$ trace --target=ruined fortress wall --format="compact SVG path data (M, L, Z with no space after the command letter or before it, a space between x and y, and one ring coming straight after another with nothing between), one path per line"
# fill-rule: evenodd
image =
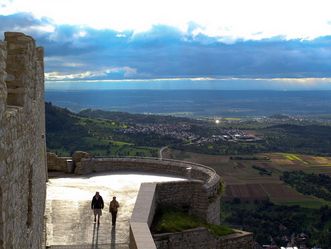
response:
M68 165L68 161L72 162L72 158L68 157L59 157L54 153L47 152L47 165L48 171L58 171L62 172L71 173L71 172Z
M200 218L207 221L207 213L209 204L207 194L203 187L203 183L198 181L178 181L174 182L168 182L158 183L156 189L156 194L155 192L157 206L160 208L164 207L168 209L171 208L181 209L187 211L191 214ZM220 213L218 213L218 217L220 217ZM219 224L219 218L218 221Z
M133 171L147 173L164 174L200 180L204 182L203 186L206 190L208 197L213 197L218 195L220 184L220 178L216 172L213 169L203 165L189 162L173 160L153 158L125 157L121 158L116 157L112 158L84 158L78 163L76 165L75 174L87 174L95 172L108 172Z
M218 237L211 234L207 228L201 227L180 232L159 234L151 234L150 229L156 210L163 207L168 208L186 208L189 213L199 217L208 222L214 222L219 224L220 217L219 208L214 207L219 206L219 195L211 201L208 197L201 181L192 180L194 181L184 181L153 183L142 183L138 195L130 221L130 249L143 249L194 248L198 249L202 248L215 249L253 249L253 234L247 232L236 230L234 234ZM213 221L208 220L210 216L215 217Z
M36 47L35 42L32 38L21 33L12 33L6 32L4 42L0 40L0 249L32 248L37 249L42 247L43 219L45 206L46 186L46 157L45 138L44 81L43 49Z
M198 227L200 228L191 229L180 232L173 233L155 234L153 236L157 249L166 249L170 248L175 249L187 248L194 249L202 249L200 248L209 249L250 249L254 248L253 237L252 233L236 230L234 234L232 234L220 237L216 237L211 234L208 229L203 227Z

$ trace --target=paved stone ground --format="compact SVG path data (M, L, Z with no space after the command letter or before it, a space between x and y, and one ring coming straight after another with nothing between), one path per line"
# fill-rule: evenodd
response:
M148 182L180 180L179 178L152 175L128 174L98 175L94 174L89 176L79 177L73 175L51 176L47 185L46 218L46 246L53 249L85 248L94 249L127 249L129 237L129 221L141 182ZM99 226L93 222L93 213L90 207L91 200L96 191L99 191L104 200L105 204ZM111 216L108 210L110 201L115 194L120 204L120 208L118 214L116 227L111 227Z

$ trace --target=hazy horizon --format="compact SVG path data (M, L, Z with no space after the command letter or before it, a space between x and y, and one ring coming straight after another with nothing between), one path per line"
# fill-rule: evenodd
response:
M116 111L133 113L154 114L170 115L194 117L251 117L268 116L276 114L298 115L309 116L331 115L331 91L286 91L264 90L211 90L205 89L201 90L193 89L180 90L158 89L110 89L95 90L87 89L79 90L76 88L72 89L52 90L46 92L45 97L46 101L51 102L55 105L66 108L76 112L86 109L99 109L109 111Z
M320 91L327 90L331 90L331 86L328 79L292 79L288 78L284 79L250 79L246 78L226 79L200 78L170 78L166 79L137 79L115 80L65 81L46 81L45 87L47 91L52 90L102 90L129 89L127 90L142 89L146 89L159 90L163 89L168 90L218 90L266 90L289 91L315 90Z

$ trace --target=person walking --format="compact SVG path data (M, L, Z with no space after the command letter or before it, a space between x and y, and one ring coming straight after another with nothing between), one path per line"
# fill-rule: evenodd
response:
M110 202L109 209L110 214L111 212L112 218L112 226L115 226L116 224L117 213L118 211L119 205L118 201L117 201L115 196L114 196L112 201Z
M93 196L91 204L91 209L93 209L94 215L94 222L96 222L96 217L98 217L97 223L100 224L100 217L102 214L102 210L104 207L104 202L102 196L98 193L100 192L95 192L97 193Z

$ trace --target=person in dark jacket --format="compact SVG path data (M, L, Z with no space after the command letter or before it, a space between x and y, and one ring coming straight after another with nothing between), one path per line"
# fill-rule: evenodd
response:
M96 216L98 216L98 220L97 223L100 224L100 217L102 214L102 209L104 208L104 204L102 196L98 193L100 192L96 192L96 193L93 197L91 204L91 209L93 209L94 213L94 222L96 222Z

